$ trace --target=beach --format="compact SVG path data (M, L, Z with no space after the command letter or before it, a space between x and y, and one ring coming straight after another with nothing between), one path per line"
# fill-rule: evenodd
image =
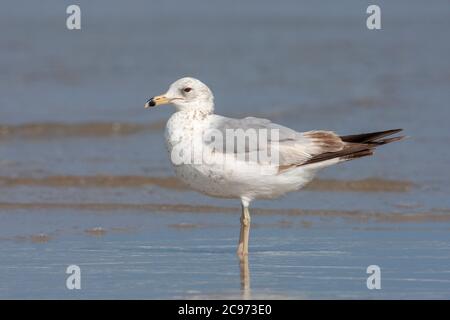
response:
M177 1L132 2L109 1L109 7L79 0L83 14L81 31L70 31L65 28L65 4L51 0L39 5L10 0L0 14L0 43L0 290L0 298L131 299L450 299L450 149L449 110L450 55L448 3L437 0L432 7L423 1L401 2L380 1L383 12L383 30L370 32L365 26L365 1L344 1L340 6L306 1L286 1L281 7L268 0L206 6L196 0L181 8ZM345 135L403 127L408 139L379 148L374 156L345 163L324 170L305 189L276 200L257 200L252 205L252 224L246 288L241 281L242 270L235 252L239 233L240 201L210 198L192 191L175 177L164 143L164 126L174 109L168 106L144 111L145 99L164 91L171 82L187 74L207 81L214 92L217 112L232 117L258 116L300 131L327 129ZM72 264L81 268L81 290L66 289L67 269ZM381 290L367 288L367 266L378 265L381 270Z

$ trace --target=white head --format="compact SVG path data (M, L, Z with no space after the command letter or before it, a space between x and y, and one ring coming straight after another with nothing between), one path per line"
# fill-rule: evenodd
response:
M194 78L189 77L185 77L176 81L171 85L166 93L149 99L145 104L145 108L153 107L158 105L167 104L173 104L178 111L189 111L193 110L200 111L207 113L212 113L214 109L214 97L210 89L202 82Z

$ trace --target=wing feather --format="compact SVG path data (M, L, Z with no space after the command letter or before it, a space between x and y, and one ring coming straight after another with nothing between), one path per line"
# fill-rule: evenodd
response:
M340 137L335 133L331 131L323 131L319 130L304 132L298 132L294 130L272 122L267 119L249 117L242 119L235 119L214 115L210 124L210 129L217 130L220 132L223 139L220 144L223 149L217 148L216 151L224 153L232 153L236 154L240 153L269 152L267 149L278 152L278 164L280 172L296 167L322 162L336 158L343 160L347 160L372 154L375 147L379 145L384 144L402 139L404 137L397 137L385 139L380 139L401 131L401 129L347 136ZM227 130L242 130L245 132L250 129L257 132L262 129L267 131L266 141L261 141L259 137L256 143L250 143L243 148L225 148L232 141L227 141ZM275 130L278 134L271 134Z

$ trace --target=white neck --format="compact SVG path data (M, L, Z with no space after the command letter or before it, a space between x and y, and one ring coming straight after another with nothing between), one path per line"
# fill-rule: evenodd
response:
M187 104L183 103L178 104L174 103L174 105L177 111L192 113L205 114L205 115L214 113L214 102L212 101L201 101L200 103L196 102L191 102Z

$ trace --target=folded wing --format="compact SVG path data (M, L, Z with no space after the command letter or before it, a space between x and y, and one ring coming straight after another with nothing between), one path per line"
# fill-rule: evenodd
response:
M205 146L214 147L215 152L232 153L236 155L243 153L249 154L263 152L278 152L278 164L280 172L300 166L315 164L333 159L345 161L373 154L374 149L378 146L400 140L403 136L385 138L403 130L398 129L354 135L340 136L330 131L318 131L298 132L289 128L273 123L269 120L265 119L250 117L242 119L235 119L218 116L214 116L210 129L220 132L222 140L217 148L217 142L205 141ZM259 136L257 141L250 142L242 148L237 148L232 146L236 141L231 139L229 133L240 129L241 133L252 131L258 133L263 130L267 133Z

